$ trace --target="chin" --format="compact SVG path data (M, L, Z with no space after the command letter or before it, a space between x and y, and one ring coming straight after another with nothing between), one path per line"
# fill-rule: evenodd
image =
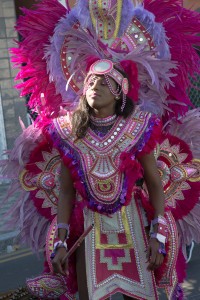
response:
M96 102L98 101L93 100L92 101L88 101L88 105L93 109L101 109L102 107L103 106L99 103Z

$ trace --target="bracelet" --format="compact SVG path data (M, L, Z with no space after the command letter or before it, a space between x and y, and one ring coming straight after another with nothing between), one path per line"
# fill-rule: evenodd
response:
M168 226L165 218L164 217L159 215L158 217L151 221L150 232L150 237L152 234L157 234L159 238L160 240L161 238L161 242L162 242L166 243L165 242L168 236ZM155 225L158 224L157 232L155 233L154 230L154 225Z
M55 257L56 253L59 248L65 248L67 252L67 250L68 250L66 241L62 242L64 241L59 240L58 242L54 243L54 248L52 254L51 252L50 258L51 260Z
M167 225L167 221L166 221L165 217L164 217L160 215L159 216L151 221L151 223L152 225L159 224Z
M54 250L57 250L59 248L65 248L67 251L68 247L67 249L67 244L65 240L64 242L60 240L55 243L54 244Z
M166 236L163 235L158 233L151 233L150 236L152 238L156 238L158 242L162 243L163 244L167 243L166 242Z
M159 253L164 255L165 257L167 253L166 254L165 245L164 244L160 242L159 245L158 253L159 251Z
M70 225L65 223L58 223L57 226L57 230L60 229L66 229L67 232L65 238L68 239L70 231Z
M58 223L57 225L57 229L60 229L58 228L62 229L66 229L68 232L69 230L70 225L65 223Z
M150 236L152 238L156 238L159 243L159 246L158 253L163 254L165 257L167 253L166 254L165 245L166 237L156 233L152 233Z

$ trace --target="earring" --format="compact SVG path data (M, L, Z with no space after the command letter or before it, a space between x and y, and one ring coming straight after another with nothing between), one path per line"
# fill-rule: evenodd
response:
M116 95L115 100L119 100L120 98L121 97L117 96Z

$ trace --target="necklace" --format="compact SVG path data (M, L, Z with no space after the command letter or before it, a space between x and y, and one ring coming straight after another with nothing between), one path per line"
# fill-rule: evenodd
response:
M107 126L114 123L117 117L117 116L115 113L114 115L103 118L93 117L95 116L90 116L90 119L91 123L97 126L99 125L103 126Z
M90 128L94 131L96 135L100 137L104 137L107 133L112 127L116 120L117 116L116 113L115 115L109 116L105 118L100 118L92 116L90 116Z

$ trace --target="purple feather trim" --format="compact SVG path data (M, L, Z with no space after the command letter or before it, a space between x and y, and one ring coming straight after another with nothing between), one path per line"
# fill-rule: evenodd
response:
M141 109L150 112L158 114L161 118L165 110L171 110L168 107L170 99L167 94L166 89L173 84L172 82L174 75L171 70L176 68L176 65L172 62L168 60L164 60L151 57L154 52L150 51L144 51L142 45L131 52L127 54L113 52L115 51L108 50L114 58L115 61L127 60L131 60L137 64L138 70L138 78L140 83L139 96L139 102ZM178 105L180 105L180 101L173 101Z
M153 38L154 43L155 43L158 56L158 58L166 59L170 59L171 55L170 54L169 45L168 47L167 39L164 28L162 24L163 23L158 23L155 21L155 17L152 13L148 11L141 5L134 10L134 15L144 26L147 30L147 31Z
M171 299L174 300L183 300L184 294L183 295L183 290L179 284L177 284L175 290L174 291Z
M130 0L124 0L122 5L122 9L121 20L120 27L119 31L118 36L122 36L123 35L125 31L132 19L134 14L134 6L132 1Z
M92 30L92 22L90 17L89 6L89 1L87 0L79 0L77 4L72 11L72 13L77 20L78 20L82 27L87 28L91 30Z

